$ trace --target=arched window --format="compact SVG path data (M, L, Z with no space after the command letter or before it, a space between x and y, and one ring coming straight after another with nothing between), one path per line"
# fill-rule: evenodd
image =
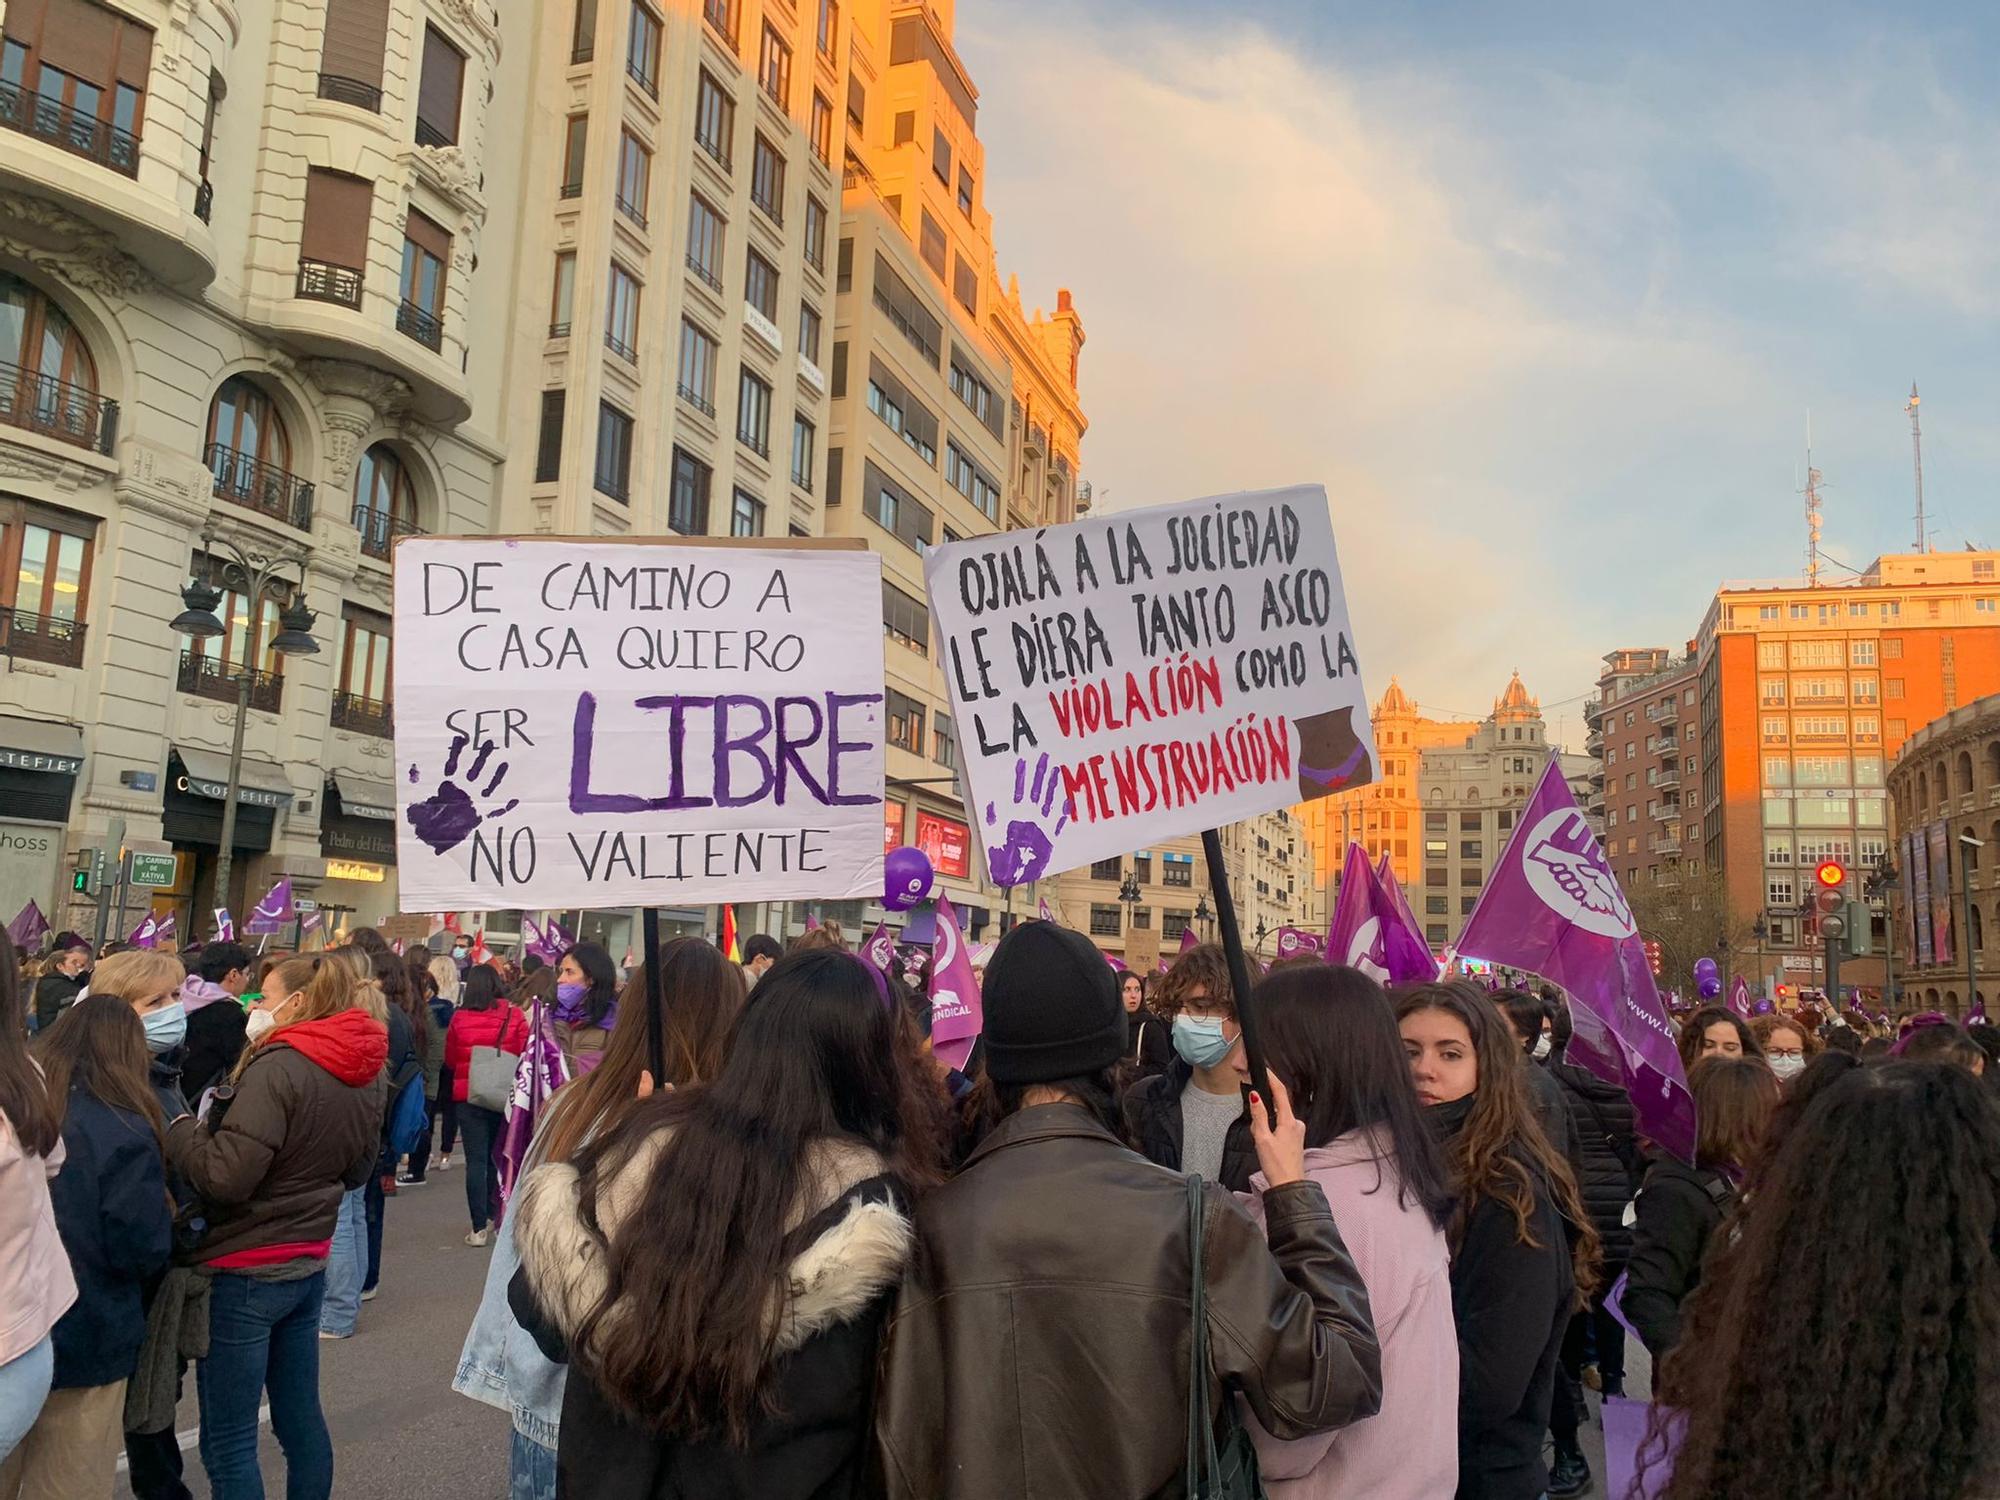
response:
M105 445L95 363L84 340L58 305L25 280L0 272L0 423L43 433L99 450Z
M375 443L366 450L356 466L353 521L361 535L362 550L368 555L387 561L395 536L418 533L416 493L409 473L392 447L384 443Z
M1916 812L1922 813L1928 810L1930 801L1928 773L1920 769L1916 781Z
M1970 910L1969 939L1971 949L1975 951L1983 950L1985 946L1984 927L1984 914L1977 905L1973 905Z
M1973 760L1969 751L1961 751L1957 758L1957 791L1960 796L1970 796L1973 791L1974 780L1973 775Z
M248 376L236 375L224 381L212 401L208 434L208 459L218 495L297 526L309 524L304 486L291 471L292 453L284 422L270 393Z

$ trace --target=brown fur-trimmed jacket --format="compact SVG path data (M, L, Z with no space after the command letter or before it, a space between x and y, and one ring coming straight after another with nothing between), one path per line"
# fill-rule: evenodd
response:
M812 1150L796 1219L810 1240L791 1262L788 1295L772 1309L778 1414L753 1422L749 1444L741 1450L716 1437L697 1439L637 1427L617 1412L593 1382L587 1362L572 1365L562 1409L558 1492L611 1500L689 1500L704 1496L850 1500L863 1495L878 1338L914 1239L904 1192L877 1154L854 1142L828 1140ZM578 1173L569 1163L536 1168L525 1180L515 1231L521 1262L509 1292L515 1315L551 1359L567 1361L572 1339L606 1292L605 1244L580 1217ZM636 1152L614 1179L598 1184L595 1215L611 1239L635 1208L669 1135L662 1130ZM645 1314L622 1301L610 1313L615 1320Z

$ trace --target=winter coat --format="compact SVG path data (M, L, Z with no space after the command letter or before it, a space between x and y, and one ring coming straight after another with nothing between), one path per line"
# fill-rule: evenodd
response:
M344 1193L365 1184L378 1154L385 1104L386 1028L357 1009L281 1028L261 1043L235 1085L235 1095L218 1127L186 1116L168 1128L167 1153L170 1166L184 1174L199 1197L207 1231L193 1253L199 1262L280 1245L318 1245L330 1240Z
M1604 1081L1578 1065L1551 1062L1546 1072L1561 1087L1578 1143L1578 1183L1584 1207L1600 1237L1607 1286L1630 1256L1631 1234L1624 1217L1639 1183L1641 1162L1630 1096L1624 1088Z
M78 1290L55 1222L49 1183L62 1169L67 1154L59 1136L47 1157L28 1154L5 1115L0 1113L0 1366L34 1349L77 1298Z
M1178 1496L1185 1455L1191 1277L1187 1180L1130 1152L1084 1107L1061 1103L1024 1108L1001 1122L974 1150L959 1175L918 1202L917 1246L889 1326L876 1408L876 1440L888 1495L894 1500L1015 1500L1024 1495L1119 1500ZM1265 1431L1290 1440L1372 1416L1382 1401L1381 1359L1362 1282L1318 1185L1301 1181L1266 1192L1264 1231L1216 1184L1204 1184L1204 1272L1214 1400L1239 1390Z
M1192 1084L1193 1068L1176 1055L1165 1073L1139 1081L1125 1092L1121 1106L1126 1133L1137 1150L1151 1162L1175 1171L1182 1170L1183 1122L1180 1104L1181 1093ZM1227 1131L1220 1175L1220 1184L1234 1192L1246 1192L1258 1167L1246 1103L1242 1116Z
M1271 1438L1252 1421L1249 1425L1271 1500L1435 1500L1451 1494L1457 1481L1457 1442L1451 1426L1438 1419L1458 1398L1459 1369L1445 1236L1422 1207L1407 1202L1398 1194L1392 1159L1366 1132L1355 1131L1305 1153L1307 1175L1323 1190L1364 1283L1381 1353L1382 1401L1380 1412L1344 1428L1287 1443ZM1258 1172L1249 1208L1261 1223L1266 1179Z
M1580 1143L1562 1088L1542 1065L1530 1059L1525 1059L1525 1072L1531 1107L1551 1146L1571 1164L1573 1171L1579 1170Z
M180 995L187 1014L186 1055L182 1064L182 1086L189 1098L197 1102L207 1088L227 1077L241 1056L247 1037L247 1013L241 1001L214 984L195 975L187 978Z
M391 1150L388 1137L390 1121L403 1088L413 1083L421 1087L421 1066L416 1054L414 1027L407 1015L394 1004L387 1007L387 1052L382 1074L386 1084L382 1136L377 1168L381 1175L394 1175L397 1155Z
M34 994L34 1012L37 1031L45 1030L54 1024L60 1013L72 1006L86 981L86 976L71 976L53 971L41 975L36 984Z
M1168 1072L1176 1059L1172 1045L1170 1024L1142 1005L1140 1009L1127 1017L1127 1043L1124 1059L1136 1069L1134 1076L1137 1080Z
M151 1054L149 1058L149 1084L162 1111L163 1121L169 1123L191 1110L184 1088L184 1065L186 1050L184 1045L162 1054Z
M602 1061L612 1033L608 1026L550 1020L549 1031L571 1068L572 1076L580 1077L594 1070Z
M1651 1161L1636 1202L1622 1309L1656 1362L1678 1343L1682 1304L1700 1282L1702 1256L1737 1195L1727 1176L1712 1168L1694 1168L1665 1154Z
M109 1106L81 1088L71 1088L61 1132L68 1160L49 1188L57 1224L79 1290L78 1300L53 1327L55 1389L111 1385L132 1375L145 1332L144 1285L168 1264L172 1247L172 1225L160 1146L151 1124L139 1114Z
M433 1024L431 1052L426 1062L426 1084L428 1095L433 1101L440 1101L440 1090L446 1066L445 1058L448 1030L456 1009L452 1002L442 999L429 1001L428 1008Z
M525 1050L528 1032L526 1014L510 1002L503 1001L484 1011L473 1011L460 1007L454 1014L447 1032L445 1048L445 1065L451 1069L453 1098L460 1103L466 1103L473 1049L480 1047L497 1047L504 1052L520 1053Z
M1537 1171L1531 1245L1521 1241L1512 1207L1484 1196L1471 1206L1460 1243L1451 1260L1450 1281L1460 1356L1458 1500L1535 1500L1547 1490L1548 1474L1543 1453L1562 1338L1574 1308L1575 1284L1569 1236L1555 1201Z
M857 1500L866 1493L869 1425L878 1340L890 1298L909 1256L912 1233L901 1195L879 1156L854 1142L828 1140L815 1150L797 1215L806 1243L790 1265L790 1301L772 1317L772 1355L779 1409L752 1422L748 1444L741 1449L716 1436L699 1439L639 1429L616 1412L592 1379L587 1362L573 1367L564 1393L558 1453L558 1493L589 1496L594 1500L686 1500L712 1496L762 1500ZM606 1291L602 1248L580 1219L578 1172L566 1162L539 1167L526 1179L515 1233L522 1261L509 1294L517 1316L551 1358L567 1358L569 1341ZM595 1205L598 1223L609 1237L636 1207L670 1132L657 1132L610 1183L599 1182ZM614 1305L610 1317L643 1319L645 1312L628 1301Z

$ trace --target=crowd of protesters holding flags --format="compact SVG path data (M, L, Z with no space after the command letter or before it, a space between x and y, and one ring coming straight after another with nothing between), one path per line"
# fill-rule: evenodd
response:
M121 1451L135 1496L186 1495L172 1416L190 1375L200 1405L199 1459L216 1497L259 1496L258 1409L266 1403L294 1497L336 1492L318 1381L320 1340L353 1335L381 1275L385 1202L449 1167L463 1172L472 1246L493 1246L453 1387L509 1414L511 1496L617 1500L687 1497L1245 1496L1513 1500L1582 1495L1596 1486L1578 1434L1593 1419L1636 1432L1637 1495L1974 1499L2000 1493L2000 1419L1981 1395L2000 1358L2000 1030L1942 1017L1703 1007L1676 1019L1697 1128L1691 1161L1646 1138L1628 1092L1575 1060L1567 997L1458 978L1393 986L1311 955L1276 962L1253 991L1268 1077L1254 1084L1224 950L1192 946L1160 977L1116 973L1087 938L1046 919L1013 927L986 961L982 1036L962 1070L931 1056L923 991L853 951L830 923L790 945L751 937L739 965L701 938L665 944L657 983L586 942L523 961L395 951L368 928L322 953L258 955L232 941L101 954L64 933L25 966L0 965L0 1498L109 1494ZM1651 1405L1629 1399L1628 1331L1652 1357Z

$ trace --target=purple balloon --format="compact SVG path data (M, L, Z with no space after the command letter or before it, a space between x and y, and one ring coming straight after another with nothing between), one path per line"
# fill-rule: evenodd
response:
M883 901L885 908L892 911L907 911L930 893L935 879L931 860L918 848L901 846L889 852L885 861L885 891Z
M1719 976L1712 974L1699 980L1699 993L1703 999L1714 999L1721 995L1722 987Z
M1693 968L1694 976L1699 980L1705 981L1718 975L1718 966L1712 957L1704 957L1697 960Z

